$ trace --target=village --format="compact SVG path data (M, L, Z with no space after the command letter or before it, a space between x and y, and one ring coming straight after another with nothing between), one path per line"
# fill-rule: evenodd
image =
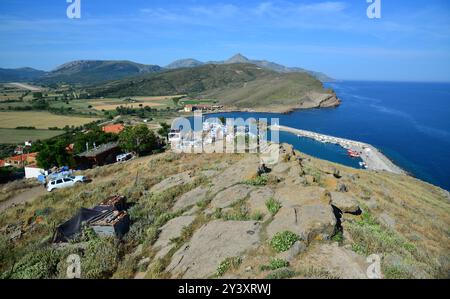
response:
M9 178L2 178L0 181L5 181L19 179L23 178L28 179L39 179L42 184L44 184L43 176L48 177L49 173L57 171L55 165L51 165L48 170L39 165L37 157L39 153L32 151L34 142L31 140L27 140L20 144L17 144L14 150L14 154L0 159L0 169L12 168L14 175L9 175ZM132 153L122 151L117 141L102 144L94 141L90 144L86 142L85 151L74 155L75 165L71 165L73 169L84 169L127 160L134 156ZM220 111L225 107L221 105L216 105L207 101L200 101L188 99L188 100L180 102L181 109L178 111L179 115L195 112L203 112L208 113ZM129 119L128 115L120 115L113 121L106 121L101 127L102 132L118 136L125 128L124 121L117 122L118 119ZM161 129L161 125L145 118L137 121L132 119L126 121L127 125L132 126L139 124L146 124L150 129L157 130ZM67 153L73 154L73 143L68 143L66 149ZM161 123L171 119L163 118ZM168 136L161 136L164 140ZM120 110L122 106L118 107L113 106ZM139 108L144 111L146 107Z
M37 179L44 184L47 177L52 173L58 172L58 167L53 167L50 169L44 169L43 167L39 167L37 159L39 152L30 152L33 145L33 141L25 141L24 144L19 145L15 148L14 153L16 155L0 160L0 167L13 167L17 169L24 169L24 179ZM74 157L76 162L75 169L84 169L95 166L99 166L114 162L119 162L126 158L130 157L130 153L121 153L118 141L106 144L101 144L97 146L94 141L90 149L90 144L86 144L86 151ZM102 127L102 132L110 134L119 134L126 128L121 124L109 124ZM67 144L66 151L68 153L72 153L74 145L72 142L71 144ZM61 167L63 170L65 167Z

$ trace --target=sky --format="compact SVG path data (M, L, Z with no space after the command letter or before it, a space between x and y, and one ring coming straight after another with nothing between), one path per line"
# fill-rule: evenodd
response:
M204 61L227 59L238 52L252 59L265 59L289 66L324 72L337 79L403 81L450 81L450 0L381 0L381 19L371 19L367 17L368 0L327 1L323 0L288 1L268 0L225 1L203 0L129 0L125 1L105 0L81 0L81 19L68 19L66 12L69 0L0 0L0 68L30 67L46 70L50 70L68 61L84 59L115 60L131 60L139 63L165 65L180 58L193 58Z

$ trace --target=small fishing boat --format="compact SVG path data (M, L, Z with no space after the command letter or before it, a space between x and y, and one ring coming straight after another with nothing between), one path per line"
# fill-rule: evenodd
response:
M350 157L356 158L360 157L360 154L357 152L350 149L347 150L349 151L347 151Z

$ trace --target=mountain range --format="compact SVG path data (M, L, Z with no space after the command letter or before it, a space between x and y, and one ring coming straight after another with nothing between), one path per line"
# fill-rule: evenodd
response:
M207 64L227 64L244 63L257 65L257 66L271 70L281 73L294 73L292 72L307 73L312 75L322 82L329 82L335 80L323 73L312 71L297 67L289 67L279 64L265 60L253 60L246 57L241 54L236 54L227 60L223 61L216 61L202 62L198 60L190 58L178 60L166 66L167 69L174 69L181 68L196 67Z
M94 85L109 81L149 74L157 73L169 70L184 68L193 68L206 65L215 65L234 64L239 63L256 65L260 67L280 73L308 73L323 82L333 81L333 79L324 74L319 72L315 72L295 67L288 67L272 62L265 60L251 60L240 54L236 54L228 60L218 61L202 62L191 58L178 60L164 67L156 65L147 65L129 61L99 60L83 60L73 61L62 65L51 71L47 72L30 68L8 69L0 69L0 82L32 82L45 85L57 83L65 83L87 85Z
M333 91L324 89L322 82L306 72L278 72L249 63L229 63L217 64L210 63L194 67L186 67L108 82L88 87L86 91L94 97L160 96L179 95L186 95L193 98L215 99L228 108L241 110L246 109L264 111L286 112L295 109L319 107L334 107L340 103Z

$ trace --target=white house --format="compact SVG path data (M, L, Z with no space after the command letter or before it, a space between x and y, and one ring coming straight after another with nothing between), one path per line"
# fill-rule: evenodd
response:
M36 178L37 179L39 175L45 174L45 170L37 167L36 165L29 165L25 167L25 178L28 179Z

